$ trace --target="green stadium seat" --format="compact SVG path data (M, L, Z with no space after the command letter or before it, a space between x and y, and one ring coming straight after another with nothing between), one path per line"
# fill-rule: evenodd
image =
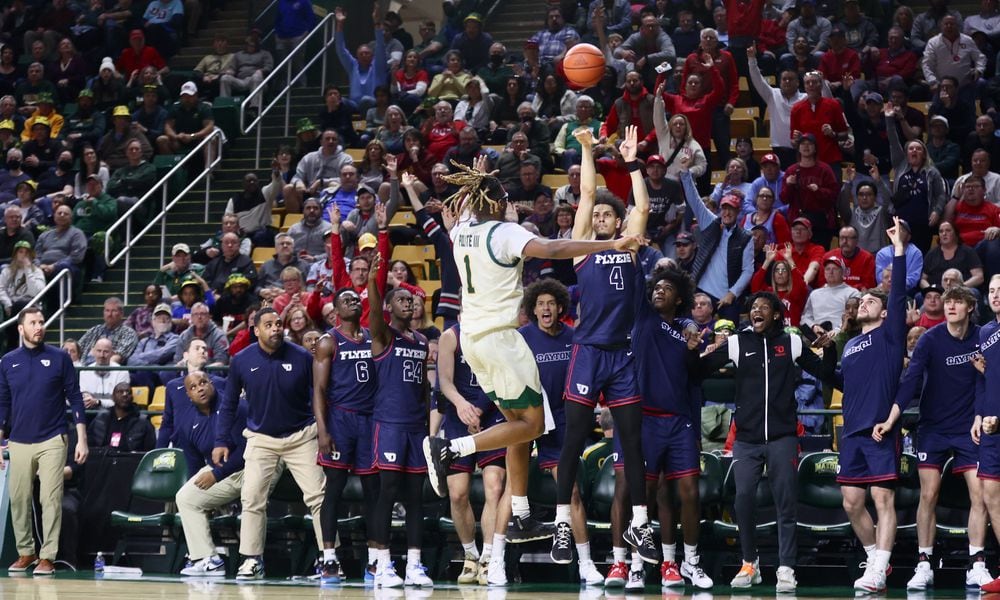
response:
M943 468L941 484L938 498L936 531L939 538L966 538L968 534L967 519L968 511L971 506L968 489L963 473L952 473L954 458L950 458Z
M614 460L605 460L591 486L589 496L589 504L586 508L588 517L587 525L589 530L610 531L610 525L611 509L614 497L615 483Z
M842 537L853 535L850 523L843 511L840 487L836 480L839 465L837 452L817 452L806 455L800 460L798 493L800 505L810 507L810 511L799 511L799 514L809 514L810 522L798 521L799 531L825 537ZM822 516L815 520L816 515L824 512L831 516L828 523Z
M916 455L905 453L900 456L900 468L899 479L896 484L894 497L897 514L897 539L906 538L916 540L916 521L915 517L920 495L920 488L918 472L918 461Z

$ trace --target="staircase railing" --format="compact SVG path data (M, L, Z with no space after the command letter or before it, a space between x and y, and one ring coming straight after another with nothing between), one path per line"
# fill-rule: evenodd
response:
M211 185L211 170L222 160L223 132L219 129L215 129L176 164L123 215L106 230L105 253L109 267L115 266L123 257L125 261L122 301L127 306L130 277L130 261L132 249L149 230L159 222L160 226L160 263L164 262L167 218L168 211L186 194L204 179L205 184L204 195L204 219L208 223ZM196 159L204 160L203 154L209 145L214 145L214 159L210 162L206 161L205 169L170 200L169 196L169 184L174 175L182 168L186 168L189 162ZM158 215L148 220L138 233L133 234L133 215L144 208L158 191L161 197L161 210ZM113 234L118 231L124 227L123 246L115 255L111 257Z
M254 164L256 169L260 169L260 160L262 129L262 120L278 103L284 100L284 135L288 136L289 132L292 86L301 79L317 60L322 60L321 89L325 88L327 71L327 56L330 45L335 42L334 13L330 12L319 23L272 71L261 84L249 93L240 106L240 128L245 135L256 129L256 139ZM257 115L248 123L244 123L248 107L258 103L257 97L262 96L270 82L279 78L283 73L285 80L285 85L268 104L262 105ZM301 53L305 53L309 43L317 34L322 35L323 48L307 62L303 67L293 74L293 61Z
M36 296L31 299L17 314L0 323L0 335L10 327L16 326L19 316L25 309L38 306L54 287L58 287L59 293L59 301L58 308L50 314L45 323L47 329L57 318L59 322L59 344L64 343L65 325L64 319L66 310L72 302L72 288L73 284L71 271L66 268L55 275Z

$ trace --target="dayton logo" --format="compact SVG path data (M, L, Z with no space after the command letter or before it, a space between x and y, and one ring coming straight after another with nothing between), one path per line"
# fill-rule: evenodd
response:
M293 365L290 363L282 363L282 366L286 372L291 372L292 370Z
M576 387L578 391L581 395L587 395L589 392L589 386L582 384L576 383Z
M41 359L40 361L43 366L45 367L49 367L51 363L52 362L48 359Z
M383 453L383 455L388 462L395 462L397 458L397 454L393 452L387 452Z

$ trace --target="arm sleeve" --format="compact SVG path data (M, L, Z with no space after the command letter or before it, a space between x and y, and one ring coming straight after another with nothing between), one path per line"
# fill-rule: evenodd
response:
M82 395L79 384L79 378L75 369L67 354L63 361L63 375L64 387L63 391L72 413L74 424L86 424L86 420L85 409Z
M342 32L335 33L336 39L335 45L337 54L342 66L349 76L356 70L357 64L354 58L347 49L345 43L345 37Z
M8 420L10 415L12 400L10 387L5 373L0 365L0 430L4 432L5 437L9 437L9 433ZM3 359L0 359L1 364Z
M710 224L713 224L717 217L711 213L701 200L701 196L698 193L694 185L693 178L689 172L682 172L680 176L681 182L684 192L686 202L691 209L702 230Z
M754 270L754 252L752 241L747 243L743 251L742 258L742 268L740 276L730 289L730 290L737 298L741 296L746 289L749 283Z
M244 455L246 444L246 440L241 433L246 426L247 417L245 405L241 404L237 408L230 433L230 436L233 442L230 446L230 455L228 460L220 467L212 465L212 472L218 482L243 469L245 465L245 460Z
M344 261L344 255L339 233L332 233L330 237L330 254L329 258L331 266L331 278L334 285L334 289L351 286L350 279Z
M822 382L827 383L832 382L836 368L837 360L837 353L835 347L824 348L822 360L808 346L803 340L803 348L801 353L797 362L804 370L818 379Z
M215 447L231 447L233 443L231 434L232 424L235 420L240 394L243 390L242 376L237 366L231 365L228 375L225 393L221 396L218 408L218 415Z

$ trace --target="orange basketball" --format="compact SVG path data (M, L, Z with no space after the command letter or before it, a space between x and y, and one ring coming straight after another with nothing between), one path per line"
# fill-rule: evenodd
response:
M605 68L605 58L603 52L592 44L580 43L575 45L566 52L563 61L563 68L566 78L575 85L585 88L597 85L604 76Z

